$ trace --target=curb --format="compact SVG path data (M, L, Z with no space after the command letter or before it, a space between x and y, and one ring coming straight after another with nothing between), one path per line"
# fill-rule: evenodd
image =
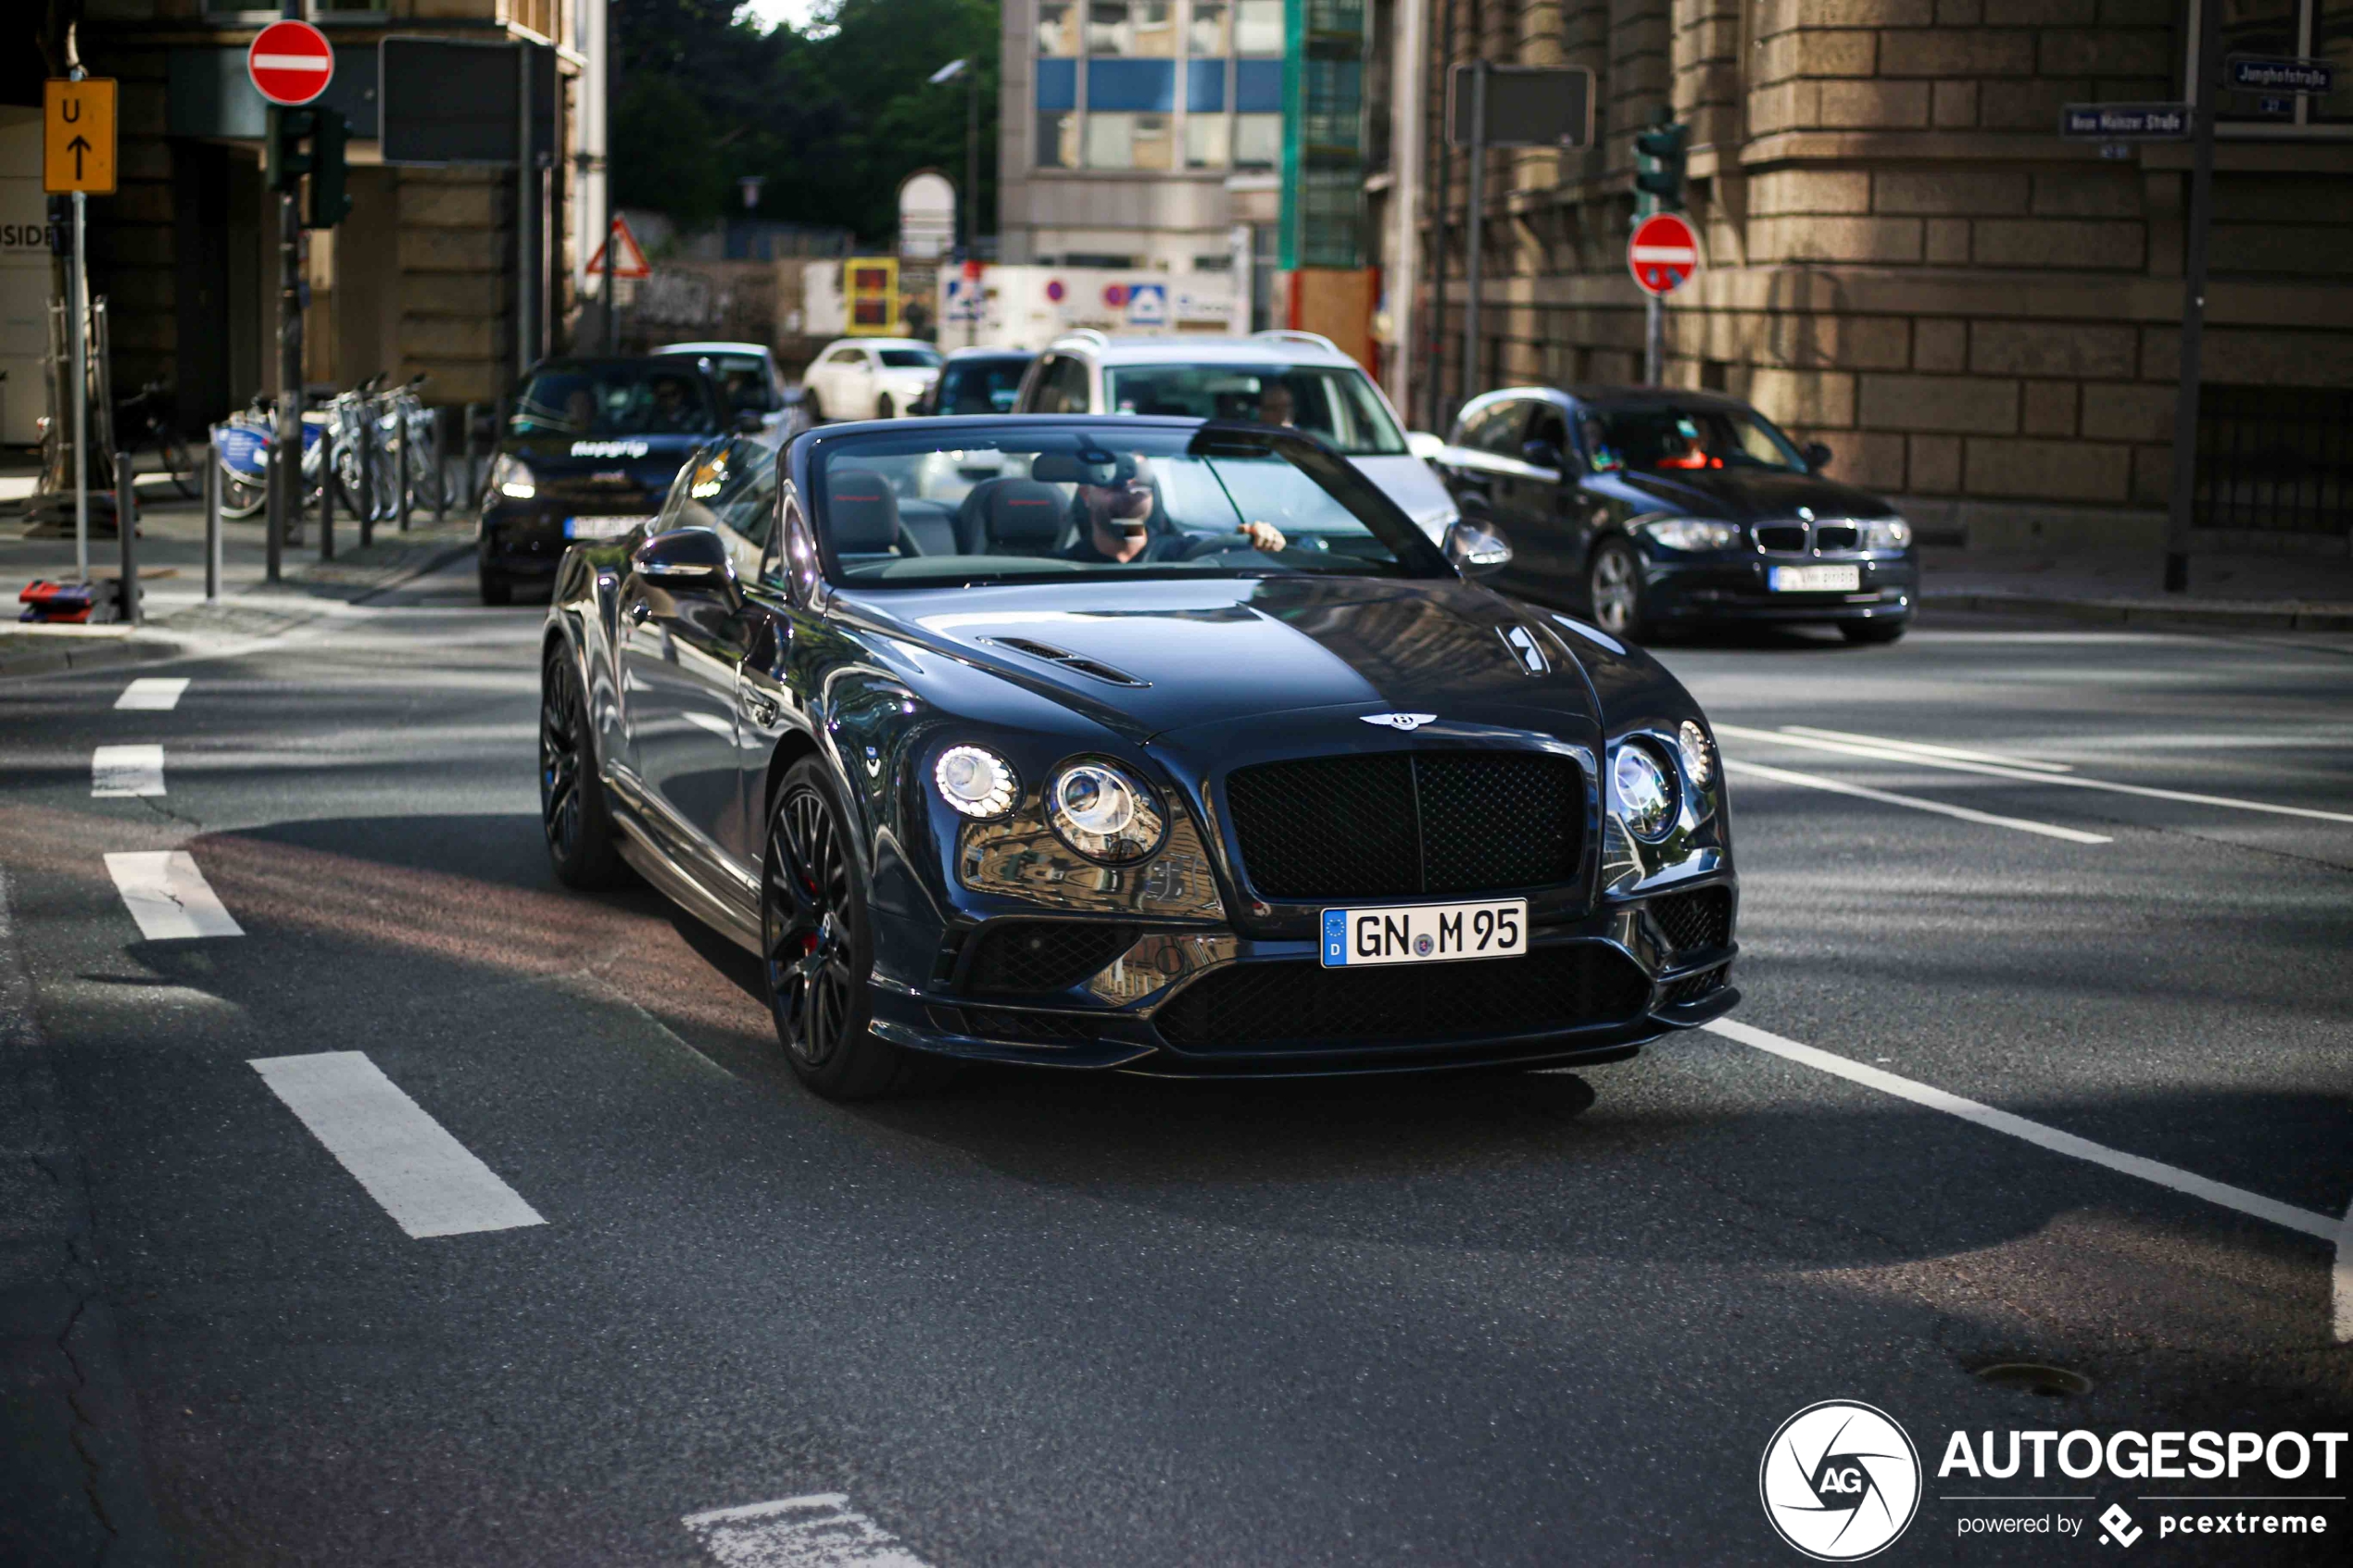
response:
M2071 599L2002 593L1923 593L1920 601L1922 608L2046 616L2113 624L2193 626L2330 632L2353 631L2353 608L2287 604L2275 608L2253 605L2205 605L2132 599Z

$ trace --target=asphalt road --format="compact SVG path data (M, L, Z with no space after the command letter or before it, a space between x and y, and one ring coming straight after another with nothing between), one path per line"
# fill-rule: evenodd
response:
M1961 1537L1991 1490L2083 1498L2029 1509L2086 1521L2115 1501L2154 1526L2149 1481L1979 1485L1933 1474L1948 1433L2008 1428L2344 1430L2353 1417L2353 1349L2333 1335L2332 1240L2353 1181L2353 639L2132 635L1947 620L1882 650L1798 635L1664 652L1727 732L1743 888L1739 1034L1697 1033L1587 1073L1291 1086L993 1074L936 1099L840 1109L801 1093L778 1058L747 960L647 892L583 897L553 884L535 820L535 609L480 610L463 568L241 656L0 684L0 849L13 954L0 954L6 1091L10 1475L0 1551L45 1562L1018 1564L1794 1562L1758 1504L1758 1460L1782 1421L1818 1399L1863 1399L1902 1423L1929 1467L1918 1517L1882 1562L2002 1562L2106 1557L2095 1538ZM357 1051L418 1109L539 1223L412 1237L251 1062ZM105 857L185 850L239 935L144 936ZM2161 1540L2150 1527L2133 1561L2340 1561L2341 1541ZM160 745L164 795L92 796L96 749ZM1974 1375L2021 1360L2082 1374L2089 1393L2038 1398ZM2171 1491L2343 1496L2353 1486L2250 1477ZM133 675L189 681L169 709L116 707ZM1778 1040L1894 1076L1861 1083ZM2024 1119L1988 1126L1931 1090ZM2344 1533L2353 1506L2310 1504ZM107 776L140 788L136 753Z

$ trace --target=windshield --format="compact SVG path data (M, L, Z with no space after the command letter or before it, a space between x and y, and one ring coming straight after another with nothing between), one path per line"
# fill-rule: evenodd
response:
M1106 370L1110 410L1125 414L1166 415L1290 426L1310 433L1350 456L1388 456L1406 453L1404 439L1362 371L1354 368L1210 365L1114 366Z
M764 359L758 357L736 355L713 355L711 358L731 408L738 411L771 412L782 406Z
M1310 443L1259 431L1185 427L1154 431L1106 420L1096 428L1039 428L1025 420L1004 433L875 434L823 440L812 462L813 513L832 576L849 585L893 588L1079 577L1453 576L1444 556L1359 473Z
M516 435L614 436L667 433L708 434L717 430L721 421L707 381L692 368L650 360L544 366L535 371L522 390L508 429Z
M884 367L893 369L935 368L942 364L941 356L935 350L928 347L896 347L877 350Z
M1806 462L1786 437L1767 420L1751 411L1721 408L1684 408L1666 406L1587 414L1581 423L1589 466L1596 473L1626 470L1663 472L1738 468L1807 472Z
M1026 358L1013 358L962 359L950 361L943 370L937 397L937 412L943 414L1010 413L1030 360Z

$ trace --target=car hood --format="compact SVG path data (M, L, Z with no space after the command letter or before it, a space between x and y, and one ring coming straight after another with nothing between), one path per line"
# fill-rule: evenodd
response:
M1648 472L1613 475L1595 483L1617 493L1645 512L1669 511L1676 514L1741 522L1793 518L1803 506L1821 518L1876 518L1893 515L1894 508L1881 496L1817 475L1762 469L1729 469L1672 474Z
M1249 581L1151 581L844 594L842 609L878 631L977 666L1076 709L1138 742L1247 722L1265 733L1268 720L1285 714L1341 722L1377 713L1433 715L1444 724L1513 728L1589 742L1597 725L1592 686L1568 646L1537 626L1543 617L1470 583L1278 579ZM1513 627L1532 627L1542 668L1533 672L1504 638ZM1071 655L1139 684L1126 684L1016 645L1025 642ZM1392 725L1362 731L1362 738L1400 733Z
M1441 540L1446 528L1458 515L1457 505L1438 475L1424 459L1409 455L1353 457L1349 460L1434 540Z

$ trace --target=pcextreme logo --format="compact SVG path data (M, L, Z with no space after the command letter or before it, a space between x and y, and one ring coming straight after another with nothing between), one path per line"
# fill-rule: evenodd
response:
M1921 1464L1911 1440L1899 1424L1875 1407L1854 1401L1831 1399L1806 1408L1785 1421L1767 1444L1759 1473L1760 1494L1767 1516L1781 1537L1801 1553L1818 1561L1844 1562L1871 1557L1898 1539L1915 1516L1921 1494Z

